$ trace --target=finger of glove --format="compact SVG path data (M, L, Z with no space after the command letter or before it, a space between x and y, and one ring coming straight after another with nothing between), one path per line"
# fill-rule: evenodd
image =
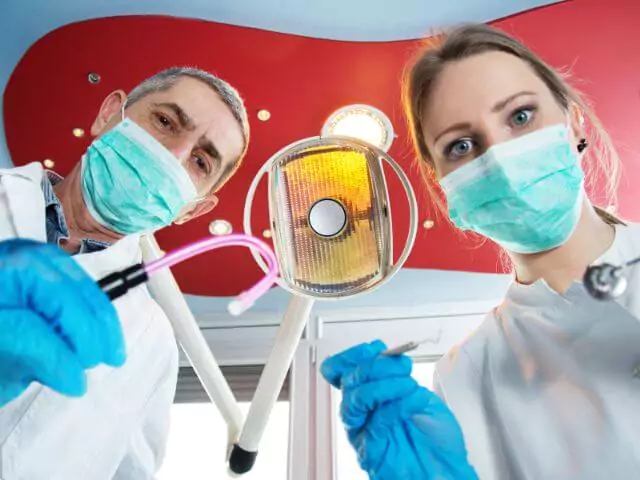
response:
M408 419L411 428L407 431L411 432L415 442L420 442L425 448L429 445L438 446L440 452L447 456L453 456L466 455L462 430L453 413L437 394L424 387L420 387L409 396L403 399L399 403L402 418ZM381 427L393 419L384 416L383 411L380 417L372 418L372 423L375 427L379 421Z
M75 351L83 367L90 368L102 362L114 365L121 365L124 361L124 340L120 324L116 313L108 298L74 260L60 249L51 245L39 244L24 244L2 259L3 268L0 274L7 289L5 297L18 299L17 307L28 307L48 322L53 331Z
M72 351L48 326L44 321L32 312L27 310L2 310L0 316L0 356L3 360L1 370L7 373L3 376L13 382L21 382L27 385L32 381L37 381L60 393L71 396L80 396L86 392L86 381L83 368Z
M462 430L454 415L450 412L439 411L441 412L426 414L416 414L411 417L413 423L418 430L428 436L434 444L440 445L442 449L451 452L455 452L466 455L466 449Z
M418 386L416 381L411 377L403 377L389 380L389 379L367 383L355 388L344 390L341 406L341 417L343 422L348 429L358 429L363 427L368 428L367 422L373 411L382 406L389 403L386 407L392 414L395 403L391 403L410 395Z
M436 394L421 386L408 400L406 414L413 416L415 425L426 431L432 428L440 433L448 430L454 433L460 433L461 438L461 429L457 420L454 414L444 401ZM446 425L448 428L442 428Z
M344 376L352 371L358 366L371 361L386 349L386 345L380 339L370 343L364 343L357 345L324 360L321 366L320 371L324 379L336 388L342 388L342 380Z
M386 356L380 355L369 362L360 364L354 369L345 373L342 379L342 388L348 388L373 381L386 379L388 378L407 377L411 375L412 367L412 361L407 355L393 356Z
M123 365L126 359L126 350L123 331L116 310L107 295L100 289L98 285L75 261L64 255L59 255L55 257L49 257L55 267L66 273L85 302L78 302L81 312L89 311L89 315L80 323L70 315L65 315L61 320L62 327L67 333L77 350L81 359L88 361L94 355L92 351L98 351L97 361L115 367ZM68 324L68 330L64 326Z
M370 434L375 436L384 435L389 429L394 428L396 423L401 420L410 420L417 415L432 416L436 416L441 412L431 412L430 407L432 402L439 400L436 394L419 385L415 382L415 387L405 395L400 396L395 402L383 404L371 414L368 427ZM450 412L445 412L447 417L450 418Z

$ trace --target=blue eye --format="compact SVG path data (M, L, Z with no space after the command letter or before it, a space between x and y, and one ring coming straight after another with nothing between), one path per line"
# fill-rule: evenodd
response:
M515 111L511 116L510 120L512 125L516 127L522 127L527 125L531 122L534 113L534 109L530 107L526 107Z
M474 147L474 143L473 140L467 138L458 140L448 145L445 150L445 156L452 160L456 160L461 158L467 155L471 152Z

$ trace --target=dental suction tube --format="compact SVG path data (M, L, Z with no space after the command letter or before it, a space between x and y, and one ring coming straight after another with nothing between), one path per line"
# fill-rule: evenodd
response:
M277 335L275 343L261 376L238 442L233 448L229 460L229 467L232 474L244 474L251 470L256 459L259 444L267 424L271 412L276 402L311 312L314 300L305 297L292 295Z

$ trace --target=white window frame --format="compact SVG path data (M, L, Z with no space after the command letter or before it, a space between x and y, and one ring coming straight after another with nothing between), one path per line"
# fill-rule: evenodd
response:
M435 303L427 306L379 308L324 309L320 302L316 305L302 339L296 351L290 372L290 411L288 465L288 479L335 480L336 462L335 429L343 427L334 421L332 390L319 374L319 366L323 359L359 343L382 338L390 347L414 340L428 340L410 355L418 360L432 361L440 357L477 327L489 312L500 300L488 301ZM273 347L282 316L276 313L249 313L233 319L225 314L198 315L198 323L219 365L256 365L265 363ZM181 352L180 366L190 365Z

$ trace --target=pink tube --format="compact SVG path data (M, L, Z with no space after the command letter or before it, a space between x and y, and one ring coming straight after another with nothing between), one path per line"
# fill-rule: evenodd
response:
M149 275L158 270L170 267L199 254L219 248L231 246L243 246L255 248L266 261L269 272L258 282L249 289L244 291L230 304L229 309L232 314L237 315L249 308L256 300L267 292L275 282L278 274L278 264L274 252L266 243L254 237L241 234L234 234L218 237L210 237L197 241L175 250L164 256L145 265L145 271Z

